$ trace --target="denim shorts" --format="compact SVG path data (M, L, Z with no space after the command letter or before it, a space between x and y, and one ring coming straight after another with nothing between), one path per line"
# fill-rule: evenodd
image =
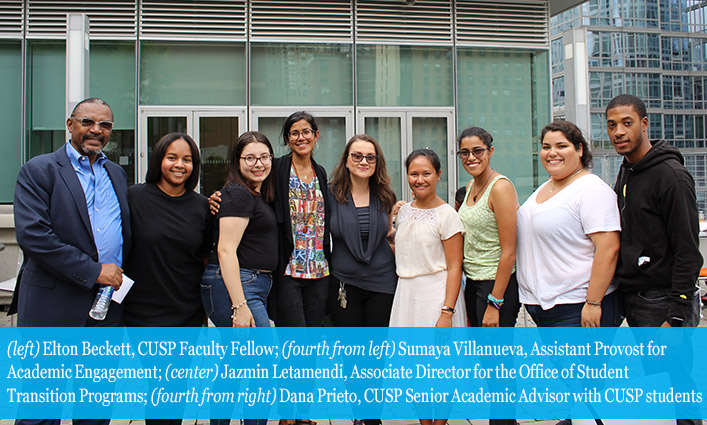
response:
M204 309L215 326L232 327L232 302L222 277L220 267L214 264L209 264L202 277L201 288L201 295ZM267 312L267 300L272 284L272 273L240 268L240 277L243 290L248 306L253 316L256 327L270 327L270 322Z

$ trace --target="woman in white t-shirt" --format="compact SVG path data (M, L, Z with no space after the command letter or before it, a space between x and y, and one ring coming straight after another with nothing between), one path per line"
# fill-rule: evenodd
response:
M618 257L619 247L620 218L615 195L612 189L597 176L589 172L592 156L587 144L577 126L567 121L556 121L543 128L541 135L541 161L551 178L539 187L518 210L517 272L520 299L538 326L619 326L622 315L617 311L616 286L611 284Z

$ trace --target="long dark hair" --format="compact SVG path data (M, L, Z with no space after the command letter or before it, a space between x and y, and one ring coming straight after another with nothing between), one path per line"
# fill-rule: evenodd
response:
M192 190L195 188L199 179L201 163L199 149L194 140L188 135L184 133L173 132L162 137L157 143L153 149L149 162L148 168L145 179L147 183L157 184L161 178L161 165L169 146L175 141L181 139L187 142L190 147L192 158L192 163L193 167L191 175L186 180L184 186L187 191Z
M261 143L267 146L269 153L273 156L273 148L268 138L263 133L256 131L249 131L241 134L233 148L230 160L229 171L226 184L233 183L239 184L247 188L253 195L258 195L254 188L254 184L243 177L240 171L241 155L245 147L252 143ZM267 202L271 202L274 195L274 184L272 162L270 172L263 182L260 189L260 196Z
M572 122L561 120L555 120L543 128L540 139L541 143L547 133L553 131L562 133L569 142L572 143L576 151L582 150L581 163L584 168L591 168L593 156L586 141L583 136L581 130Z
M330 181L333 193L339 203L345 203L351 191L351 185L350 172L346 165L350 152L351 145L355 142L362 141L371 143L374 147L377 158L374 174L369 178L369 187L380 201L386 213L390 213L396 201L396 196L390 185L391 180L387 172L385 160L381 147L373 137L365 134L353 136L347 143L340 159L333 173Z

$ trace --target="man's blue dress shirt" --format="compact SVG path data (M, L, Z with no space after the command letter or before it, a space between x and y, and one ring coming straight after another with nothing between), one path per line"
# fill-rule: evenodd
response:
M99 263L103 264L112 263L122 267L122 246L123 242L121 212L119 202L113 185L104 165L108 159L103 152L99 154L92 168L89 158L80 154L69 142L66 146L66 150L71 163L80 181L84 192L95 244L98 251Z

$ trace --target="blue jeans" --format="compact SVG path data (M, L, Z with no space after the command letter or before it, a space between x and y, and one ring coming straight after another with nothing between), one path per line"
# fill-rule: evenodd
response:
M576 303L574 304L558 304L547 310L543 310L540 305L525 305L526 309L531 316L534 322L540 327L581 327L581 311L586 303ZM623 315L622 306L618 299L618 291L614 291L603 298L601 307L602 311L600 322L601 327L615 327L619 326L623 320Z
M232 327L232 302L222 277L220 267L214 264L209 264L202 277L201 290L201 295L204 308L207 314L216 327ZM267 300L272 284L272 277L271 273L240 268L240 277L243 290L248 306L253 316L256 327L270 327L270 321L267 312Z

